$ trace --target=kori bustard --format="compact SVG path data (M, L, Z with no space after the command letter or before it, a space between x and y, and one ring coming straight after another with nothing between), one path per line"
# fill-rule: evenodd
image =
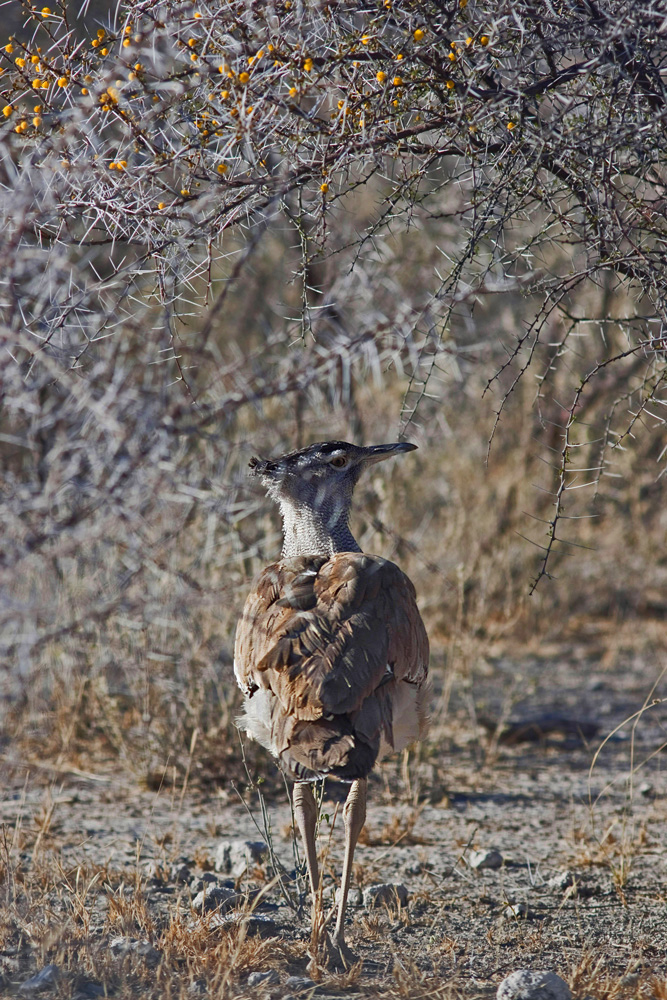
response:
M251 459L250 466L281 510L285 538L281 560L265 568L254 582L236 633L235 676L245 695L245 713L239 724L275 756L283 770L294 780L293 811L304 845L315 919L315 901L320 883L315 838L317 811L311 783L327 776L351 784L344 808L345 848L341 888L333 939L326 937L329 962L348 968L356 959L345 942L344 924L355 846L365 821L367 777L379 758L424 737L427 725L427 687L428 641L411 581L393 562L362 552L348 526L353 490L364 468L417 447L406 442L363 447L339 441L317 443L274 460Z

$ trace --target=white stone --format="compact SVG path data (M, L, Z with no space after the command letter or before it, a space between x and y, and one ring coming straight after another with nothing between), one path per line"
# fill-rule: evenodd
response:
M409 894L407 888L404 884L384 883L382 884L376 884L366 887L363 892L363 904L368 908L376 908L385 905L396 906L398 902L402 906L407 905Z
M554 973L546 970L533 971L524 969L513 972L500 983L496 993L497 1000L571 1000L571 992L564 980Z
M214 865L216 871L230 873L236 878L243 876L248 869L267 860L268 856L268 847L264 841L249 841L238 840L234 841L221 841L217 846Z
M496 870L502 866L504 860L502 855L499 851L490 849L485 850L471 851L468 856L468 864L470 868L479 870L484 869Z

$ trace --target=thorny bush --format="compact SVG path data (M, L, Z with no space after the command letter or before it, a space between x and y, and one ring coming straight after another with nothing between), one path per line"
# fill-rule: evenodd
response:
M198 612L227 603L263 545L264 522L246 527L256 505L235 490L251 437L263 428L264 444L291 445L311 415L341 403L354 415L359 384L401 384L400 432L428 438L443 375L465 382L483 361L499 417L528 372L536 378L535 407L554 465L537 579L549 571L573 489L600 482L617 453L642 431L657 479L665 470L666 170L665 88L667 21L660 0L542 3L533 0L345 3L145 0L114 5L91 37L81 38L68 4L49 0L50 6L23 5L23 23L2 47L0 139L2 415L2 629L5 654L26 677L37 663L87 678L78 690L81 704L95 696L87 681L98 670L119 704L123 694L122 664L139 658L145 665L143 721L156 711L149 664L168 664L185 648L197 678L198 705L180 704L172 710L197 720L218 683L213 652L227 664L231 620ZM484 311L489 300L514 303L517 327L498 331ZM177 558L185 540L192 562ZM107 738L122 740L110 723Z

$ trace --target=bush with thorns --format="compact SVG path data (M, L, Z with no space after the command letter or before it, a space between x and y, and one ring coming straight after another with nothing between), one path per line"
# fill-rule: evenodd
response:
M0 172L0 274L2 369L2 629L6 655L26 671L44 661L90 679L91 665L111 676L127 658L171 665L177 648L208 670L213 649L226 662L231 619L209 614L237 585L261 547L259 527L245 524L255 506L231 489L257 427L271 424L272 443L286 445L312 415L344 402L355 431L355 392L370 381L401 386L400 431L429 436L442 372L466 384L484 361L488 389L497 391L497 419L527 373L536 377L535 407L554 465L537 579L550 572L573 488L599 481L617 452L641 433L657 478L665 468L665 254L667 22L659 0L571 0L559 5L524 0L371 3L126 2L83 39L66 3L40 7L23 4L23 22L2 46ZM198 674L195 703L177 709L196 721L218 681L214 670ZM517 327L499 331L484 311L489 299L514 304ZM156 709L147 669L143 719ZM196 565L174 544L185 539ZM118 731L109 722L105 736L118 744ZM93 698L86 679L76 698Z

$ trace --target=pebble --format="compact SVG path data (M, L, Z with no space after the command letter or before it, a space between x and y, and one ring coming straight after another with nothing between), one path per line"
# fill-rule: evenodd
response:
M225 912L233 908L242 898L231 888L216 885L212 885L207 888L201 890L194 898L192 902L193 909L198 913L204 913L218 910L221 912Z
M557 873L546 882L546 887L551 890L558 891L564 891L574 885L576 881L576 879L573 873L569 871L565 871Z
M363 904L368 908L375 908L380 907L386 904L395 906L398 902L401 906L405 906L408 902L409 894L407 887L402 884L386 883L370 885L363 890Z
M507 919L532 919L536 916L533 911L531 911L526 903L511 903L506 906L503 911L503 916Z
M258 971L250 974L247 981L247 985L252 988L262 985L277 985L280 981L279 973L275 970L268 970L262 972Z
M235 888L235 879L223 879L210 872L204 872L201 877L197 876L191 880L190 885L191 892L196 895L198 893L213 886L217 886L231 889Z
M338 903L340 899L342 891L341 887L328 886L323 893L323 898L325 902L329 904L334 903ZM348 893L348 906L361 906L363 903L363 894L361 889L355 886L351 886Z
M149 941L136 939L123 936L118 936L110 941L109 947L114 955L124 957L130 955L134 955L145 960L146 964L150 967L156 966L159 962L161 958L161 952L152 946Z
M254 913L250 914L238 913L233 913L222 916L212 926L229 927L245 927L247 936L257 936L266 938L278 936L279 931L278 924L270 917L263 914Z
M286 981L286 987L298 992L302 992L316 988L317 984L311 979L307 977L295 976L290 976Z
M486 869L497 870L503 865L504 859L502 855L499 851L492 849L471 851L468 856L468 864L470 868L479 870Z
M188 884L192 879L192 873L188 864L175 864L170 871L170 879L177 884Z
M43 968L35 975L23 983L18 990L19 994L26 996L52 988L56 985L60 976L60 970L58 966L54 964L49 964Z
M535 971L522 969L514 971L502 981L498 987L496 996L498 1000L571 1000L571 992L564 980L554 973L549 971Z
M221 841L218 845L216 851L214 865L216 871L230 873L236 878L243 876L248 869L262 863L268 859L268 847L264 841L247 841L237 840L235 841Z

